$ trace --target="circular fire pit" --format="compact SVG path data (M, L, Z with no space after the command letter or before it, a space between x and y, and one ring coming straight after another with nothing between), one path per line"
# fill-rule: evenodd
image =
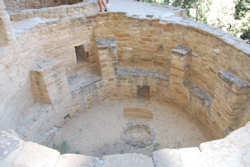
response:
M149 126L144 123L128 123L128 124L124 131L122 135L122 140L124 140L126 144L133 146L133 147L144 148L153 144L155 137L155 135L153 131Z

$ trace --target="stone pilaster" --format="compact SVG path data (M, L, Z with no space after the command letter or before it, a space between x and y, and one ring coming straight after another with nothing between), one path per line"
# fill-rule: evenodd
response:
M15 39L12 28L10 19L8 14L6 10L5 9L5 5L3 1L4 0L0 0L0 46L4 46L8 45L9 42Z
M224 70L220 70L218 73L217 85L215 91L215 100L212 106L213 114L212 116L213 118L221 128L222 132L226 135L233 130L238 128L244 124L246 123L241 121L249 119L249 109L250 91L250 84L247 82L241 79L237 76L229 72ZM246 119L242 118L246 117Z
M64 68L65 67L61 66L59 62L53 59L49 58L43 58L43 59L36 62L30 74L32 86L32 91L35 99L41 103L57 105L63 104L70 96L70 94Z
M180 105L183 107L187 106L189 102L189 93L188 89L184 86L184 82L188 77L188 66L191 55L192 50L191 49L180 45L173 49L172 48L172 53L170 71L170 82L169 86L171 94L171 98L170 96L171 101Z
M97 41L97 54L98 56L101 73L103 79L106 80L114 79L115 78L116 64L118 63L117 52L117 43L115 39L111 38L103 38L98 40Z

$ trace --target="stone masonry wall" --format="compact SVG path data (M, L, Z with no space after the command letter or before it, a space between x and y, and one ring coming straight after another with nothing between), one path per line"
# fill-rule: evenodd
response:
M205 124L217 137L226 136L226 138L201 144L199 148L175 149L166 149L153 153L153 159L136 155L120 155L105 157L101 160L94 157L89 157L73 155L61 155L56 151L31 142L25 142L5 132L0 132L0 166L15 167L19 166L30 167L46 166L51 167L63 166L72 161L76 163L92 166L99 165L113 166L116 162L128 162L135 166L191 166L205 166L209 167L222 166L249 166L249 123L245 125L250 119L250 84L249 70L250 72L249 46L236 42L231 36L219 35L218 29L211 32L210 27L202 26L189 20L174 17L167 20L154 19L150 16L143 18L135 16L127 16L123 13L112 13L97 15L97 6L87 5L92 10L91 17L84 15L77 16L81 10L77 7L66 8L76 10L76 15L69 16L64 12L53 9L55 13L45 10L35 16L44 17L41 23L37 24L25 11L19 18L13 15L15 22L12 22L1 4L0 15L1 31L0 52L0 130L13 128L25 139L43 143L56 131L56 127L61 125L67 116L97 104L99 100L107 98L143 98L168 103L175 103ZM86 79L74 88L69 81L69 74L79 70L89 70L84 66L77 66L76 57L74 47L82 44L99 66L95 67L101 74ZM16 26L28 22L29 27ZM142 88L147 93L140 93ZM10 143L6 147L5 143ZM47 18L55 18L51 20Z
M0 0L0 46L4 46L8 45L10 41L14 40L14 38L9 17L9 15L8 15L6 10L5 9L5 5L2 0L1 2Z
M10 17L12 21L19 21L31 18L37 17L49 19L54 18L74 17L76 16L79 17L85 17L95 15L98 10L96 7L96 3L91 1L89 2L87 1L82 3L71 5L67 5L58 7L54 7L38 9L30 9L14 11L7 11L10 13Z
M89 17L76 16L50 20L46 20L39 24L35 24L27 29L18 26L14 27L16 42L1 49L1 62L0 85L5 85L0 87L2 103L0 107L1 121L4 125L0 127L4 129L8 127L14 128L21 127L17 131L28 137L33 136L40 136L63 120L65 116L90 106L105 98L121 98L138 97L138 88L148 86L150 99L156 99L163 102L174 103L184 108L208 127L218 136L222 136L239 127L249 120L249 73L250 69L248 51L237 49L238 45L233 46L208 31L204 31L196 27L197 23L190 22L190 26L175 23L171 20L167 21L155 19L149 16L145 18L130 17L120 13L109 13L96 16L97 12L97 5L92 8L96 13ZM74 46L84 45L91 55L98 57L97 62L102 75L90 79L75 88L70 90L68 94L64 92L60 99L65 99L66 107L60 103L45 104L35 98L31 91L34 81L30 79L30 72L36 60L46 56L61 62L61 66L67 70L65 74L60 75L59 80L64 77L68 80L68 74L77 69L82 70L86 67L77 67ZM58 93L49 94L60 85L55 78L50 80L56 87L48 91L47 96L57 99ZM100 47L97 41L101 39L112 39L110 44L104 49ZM178 53L184 54L183 47L188 49L189 59L178 57ZM25 123L31 117L40 118L34 122ZM45 10L46 17L51 18L54 15ZM13 23L13 25L25 22L25 18ZM116 43L116 47L112 49L112 41ZM70 83L66 81L64 85L71 87ZM41 126L44 121L48 122L46 126ZM34 127L31 132L27 127ZM25 118L21 115L31 115ZM187 24L187 19L183 23ZM35 135L31 133L40 133ZM42 112L43 116L39 116Z
M73 107L71 96L69 92L65 95L59 91L55 91L61 83L61 76L66 78L66 85L67 83L67 76L61 72L58 73L61 75L50 73L52 76L57 75L59 78L52 77L48 83L50 82L57 86L48 91L48 95L54 95L50 98L55 98L55 103L50 104L42 103L35 98L32 92L32 87L31 72L36 61L45 57L53 58L62 63L60 66L67 71L76 65L76 57L74 47L80 45L84 44L89 51L91 47L92 27L93 23L86 20L86 17L78 17L80 18L55 20L51 22L33 25L27 29L20 27L15 28L13 22L9 30L13 30L15 36L15 40L4 47L0 46L0 50L1 54L0 59L0 97L1 101L0 110L0 115L1 129L14 129L26 139L41 142L46 138L47 132L64 121L64 118L67 114L72 113L78 109ZM92 6L92 11L98 11L96 6ZM55 70L61 71L57 66ZM58 98L60 102L56 102ZM96 14L95 12L90 15Z
M55 6L64 5L72 4L76 3L83 2L83 0L50 0L4 0L7 8L9 10L21 10L25 9L42 8L51 7Z
M117 73L116 79L112 81L113 85L117 86L119 93L115 92L114 96L136 97L137 86L150 86L151 96L166 102L176 103L198 118L219 136L222 136L239 127L243 124L242 120L244 115L248 117L245 113L249 113L249 106L247 106L249 99L249 73L250 69L249 62L249 55L235 48L207 32L178 24L172 24L161 22L156 19L147 18L143 19L138 19L126 16L118 13L119 14L104 14L97 17L97 25L94 30L96 38L100 38L109 37L117 40L117 52L118 56ZM224 92L230 91L226 83L219 80L220 70L224 70L234 77L231 79L234 85L235 79L244 84L239 86L244 95L240 95L236 92L231 95L222 93L224 88ZM173 49L181 45L189 48L192 52L189 59L183 67L179 59L176 63L173 54ZM156 70L159 75L163 71L169 75L168 82L164 83L161 77L160 81L164 86L158 83L155 77L151 78L152 72ZM179 75L182 79L174 81L174 78ZM140 80L140 72L143 73ZM179 87L177 83L180 83Z

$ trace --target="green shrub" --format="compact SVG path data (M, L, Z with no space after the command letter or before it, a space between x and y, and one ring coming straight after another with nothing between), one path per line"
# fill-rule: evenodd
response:
M246 40L249 44L250 42L250 28L246 29L243 29L243 32L241 36L240 37L244 40Z
M235 6L235 16L234 14L235 19L239 19L238 20L245 17L247 12L249 11L247 10L250 10L247 6L247 3L250 3L250 0L239 0L237 4Z
M78 150L71 150L70 146L67 141L63 141L61 144L57 145L54 143L53 142L52 148L57 150L62 154L72 153L76 154L80 154L80 151Z

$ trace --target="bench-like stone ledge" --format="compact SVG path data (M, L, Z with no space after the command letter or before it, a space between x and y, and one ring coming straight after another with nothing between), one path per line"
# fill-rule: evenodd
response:
M184 86L186 86L190 91L193 96L196 97L201 100L203 104L207 107L211 107L213 101L213 97L211 96L205 91L196 86L192 83L188 81L184 81Z
M166 71L160 70L156 70L152 69L152 70L137 68L126 67L118 66L116 69L116 75L121 76L128 75L126 76L131 76L146 77L150 77L162 80L169 81L169 72L165 70Z
M222 80L230 87L231 87L232 91L233 91L240 94L250 94L250 83L247 83L249 82L243 80L237 76L228 71L224 70L220 70L218 73L218 77Z
M104 38L96 40L97 44L97 48L100 49L117 48L115 47L117 47L117 44L116 39L112 38Z
M192 49L189 48L182 45L178 45L176 48L172 49L172 52L180 56L187 56L191 54L192 53Z

